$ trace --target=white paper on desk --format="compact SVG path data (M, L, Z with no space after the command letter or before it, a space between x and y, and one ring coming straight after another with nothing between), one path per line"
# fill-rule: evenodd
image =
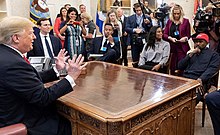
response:
M88 59L93 58L98 59L98 58L103 56L103 54L90 54L88 57Z

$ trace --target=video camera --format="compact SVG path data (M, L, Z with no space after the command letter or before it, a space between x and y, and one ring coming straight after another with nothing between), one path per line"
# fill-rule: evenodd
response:
M216 8L212 8L212 12L210 13L206 13L206 11L201 9L198 10L195 16L194 21L194 25L193 27L197 34L198 33L206 32L213 28L214 21L214 17L220 17L220 8L217 8L219 7L215 4L220 4L220 3L216 2L211 2L213 1L209 0L215 7Z
M161 6L157 8L155 14L155 18L159 19L157 20L163 20L168 14L169 16L169 12L170 6L168 4L164 3L160 5Z
M198 33L206 32L213 27L214 20L213 17L212 13L207 13L203 10L199 9L196 14L194 20L194 27L193 25L194 30Z

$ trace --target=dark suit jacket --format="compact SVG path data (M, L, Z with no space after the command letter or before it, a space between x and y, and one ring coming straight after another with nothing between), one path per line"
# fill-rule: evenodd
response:
M136 28L137 28L137 23L136 22L137 18L136 20L136 14L132 14L134 15L129 16L126 23L126 28L124 29L128 32L126 33L129 33L129 38L128 36L129 39L127 40L131 41L131 37L133 33L133 29ZM146 32L150 32L149 31L152 26L152 23L151 18L147 15L145 15L146 17L150 22L150 24L143 23L145 22L143 20L142 26L145 30Z
M53 69L38 74L36 70L30 65L14 50L4 45L0 44L0 51L1 49L0 58L0 74L1 74L0 79L0 127L22 122L26 125L29 133L34 135L51 135L57 133L59 119L58 114L55 110L54 101L58 98L72 91L72 88L69 82L65 79L63 79L56 84L48 88L44 88L44 83L58 79Z
M100 51L102 44L103 36L101 37L97 37L93 39L93 42L90 49L89 54L102 54L102 52ZM108 55L108 54L107 52L111 50L115 50L113 51L116 52L115 61L119 58L120 58L120 43L118 41L114 41L115 45L112 47L111 48L110 43L108 43L107 48L106 54L105 52L104 55Z
M127 36L123 36L124 32L126 32L126 25L128 18L129 17L124 16L124 19L122 25L122 43L123 45L127 45L131 43L128 43L128 39L127 41L128 38L128 34Z
M44 53L43 46L41 40L41 38L39 34L36 34L36 39L34 41L33 45L33 49L27 53L27 57L34 56L45 56ZM59 52L62 48L62 45L60 39L59 39L56 37L52 35L50 35L50 39L52 44L54 55L57 56Z

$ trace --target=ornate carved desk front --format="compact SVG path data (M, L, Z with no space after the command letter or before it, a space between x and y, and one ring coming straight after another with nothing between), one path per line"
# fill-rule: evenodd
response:
M195 94L195 90L199 85L198 81L148 71L120 66L112 64L99 62L90 62L87 67L87 73L84 75L80 75L79 79L75 82L78 86L74 87L74 91L60 98L57 105L60 112L70 120L72 124L72 135L151 135L193 135L194 131L195 101L196 96Z

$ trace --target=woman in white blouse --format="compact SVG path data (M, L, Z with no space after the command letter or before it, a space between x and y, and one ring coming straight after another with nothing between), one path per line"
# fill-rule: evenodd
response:
M139 64L138 62L139 68L140 68L148 70L157 71L157 72L166 73L167 71L166 67L165 66L168 61L170 53L170 46L169 42L163 40L162 37L163 35L162 30L160 26L153 26L150 30L148 36L148 41L145 45L140 55Z

